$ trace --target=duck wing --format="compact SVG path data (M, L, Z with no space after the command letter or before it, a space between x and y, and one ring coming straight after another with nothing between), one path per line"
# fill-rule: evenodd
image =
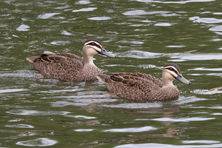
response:
M34 69L35 69L41 73L44 76L48 78L50 78L62 80L64 81L75 80L75 78L78 73L83 66L82 59L82 58L74 54L66 53L60 54L50 53L48 54L44 53L39 56L35 56L27 58L28 61L33 65Z
M126 73L122 72L124 73L114 73L110 75L108 76L110 77L105 76L103 77L106 83L108 90L112 92L118 96L125 98L129 100L138 101L142 101L148 96L146 95L151 95L151 91L157 89L159 89L162 85L162 81L159 79L147 74L139 73Z
M159 86L162 87L162 85L163 85L161 80L160 79L148 74L142 73L136 72L138 73L129 73L123 72L121 73L114 73L110 75L110 79L117 82L121 82L125 84L133 85L139 83L141 83L142 85L143 82L147 84L148 83L154 83L154 84Z

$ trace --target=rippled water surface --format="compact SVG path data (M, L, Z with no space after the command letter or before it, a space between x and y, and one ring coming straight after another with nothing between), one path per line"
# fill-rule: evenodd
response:
M218 148L222 147L222 133L221 128L222 116L222 0L151 0L101 1L81 0L77 1L53 0L0 0L0 47L1 51L0 58L0 134L0 147L101 147L134 148L160 147L173 148L207 147ZM81 53L82 42L89 38L95 38L101 41L107 49L114 52L116 58L107 58L97 57L96 64L100 67L111 72L124 71L139 71L160 76L162 65L173 61L180 65L184 76L191 80L192 84L188 86L175 82L181 91L181 97L176 101L160 103L133 103L122 100L108 93L103 85L98 82L90 83L70 83L47 79L42 79L24 59L28 56L38 54L46 50L60 52L66 52Z

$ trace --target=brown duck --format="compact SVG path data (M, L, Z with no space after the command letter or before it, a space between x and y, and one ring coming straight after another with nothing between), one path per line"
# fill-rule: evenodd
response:
M83 48L83 57L81 57L77 55L69 53L58 53L60 54L49 52L45 52L38 56L27 57L27 61L33 65L33 68L46 78L59 79L57 80L66 81L74 81L78 82L83 81L87 81L96 80L96 76L103 73L103 70L99 69L94 63L93 60L94 60L93 56L97 54L107 57L111 55L106 51L101 44L97 41L90 40L85 42Z
M180 81L186 84L191 84L189 83L191 82L184 78L180 72L178 65L174 64L169 64L165 66L162 72L162 79L157 78L152 76L148 74L140 73L125 73L127 72L119 73L114 73L110 75L107 75L103 74L98 76L98 79L102 80L106 85L109 91L122 98L132 101L142 102L151 101L161 101L174 100L178 98L180 94L178 88L172 83L175 79Z

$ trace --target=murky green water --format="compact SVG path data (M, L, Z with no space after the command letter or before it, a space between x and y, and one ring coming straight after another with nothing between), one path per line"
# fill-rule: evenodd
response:
M84 0L76 1L54 0L0 0L0 45L1 53L0 68L0 147L27 147L31 146L76 147L115 147L119 148L146 147L165 147L169 148L180 147L184 148L193 147L222 147L222 133L221 129L222 115L222 6L221 0L139 0L117 1L96 1ZM96 62L98 66L111 72L122 71L137 71L150 73L160 76L160 67L166 63L173 62L179 63L184 75L192 81L192 85L188 86L176 83L181 90L181 97L176 101L164 103L130 103L112 96L106 92L104 86L96 82L92 84L79 83L73 84L43 79L37 79L35 73L24 59L28 56L38 54L45 50L62 52L67 51L77 53L81 53L82 42L88 38L95 38L103 42L104 46L115 53L117 57L112 59L98 57Z

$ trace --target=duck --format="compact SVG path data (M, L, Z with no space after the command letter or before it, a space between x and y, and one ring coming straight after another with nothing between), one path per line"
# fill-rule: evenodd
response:
M164 101L175 100L179 98L180 92L176 86L173 83L174 80L177 80L181 82L186 84L190 84L190 81L183 77L180 71L180 69L178 65L174 63L170 64L165 65L162 71L162 78L157 78L149 74L142 73L138 72L133 72L129 73L127 72L123 72L108 74L102 74L96 77L105 84L108 90L108 91L117 96L124 99L135 102L145 102Z
M103 73L104 71L96 66L93 61L94 61L94 56L98 54L104 57L111 57L111 54L103 47L99 41L93 40L87 40L84 44L82 49L83 55L82 57L79 56L75 54L69 53L56 53L48 51L46 51L39 55L26 58L26 59L33 67L33 69L37 70L44 78L55 79L63 81L79 82L84 81L93 81L97 80L96 76Z

